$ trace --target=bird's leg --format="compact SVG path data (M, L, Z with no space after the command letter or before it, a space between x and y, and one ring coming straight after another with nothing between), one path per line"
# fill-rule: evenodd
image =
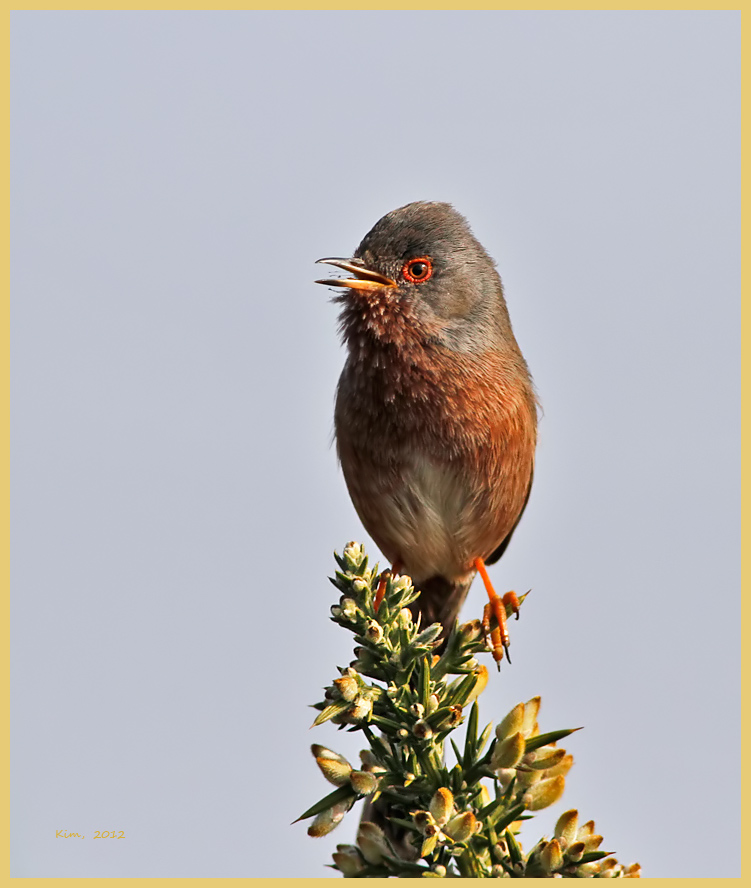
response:
M511 607L518 620L519 608L519 601L514 591L507 592L501 599L496 593L489 578L483 559L477 558L473 564L480 574L489 598L489 602L484 609L482 625L487 638L489 634L494 660L499 664L503 660L504 652L507 659L511 663L508 649L510 641L507 625L506 614L506 606ZM497 626L491 632L490 625L491 615L495 616Z
M374 608L376 613L385 594L388 582L392 576L399 573L402 569L402 563L397 559L392 565L391 569L383 571L380 577L374 601Z

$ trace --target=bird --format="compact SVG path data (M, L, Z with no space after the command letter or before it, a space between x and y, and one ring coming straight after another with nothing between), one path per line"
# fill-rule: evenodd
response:
M362 524L392 566L382 575L375 606L382 598L389 575L408 575L421 594L411 607L424 626L438 621L450 633L476 573L480 573L489 596L482 625L495 615L493 650L497 665L508 651L506 604L518 613L518 600L513 592L498 597L485 570L503 555L529 500L534 471L538 401L531 374L514 335L500 277L492 258L474 235L466 219L447 202L415 201L387 213L371 228L350 258L324 258L317 261L350 274L316 282L337 289L340 334L348 354L336 390L334 421L337 454L351 499Z

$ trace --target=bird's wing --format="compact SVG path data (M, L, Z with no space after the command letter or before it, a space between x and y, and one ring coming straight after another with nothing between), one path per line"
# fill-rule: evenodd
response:
M485 565L491 565L497 562L505 552L511 538L523 515L530 497L534 472L532 471L524 503L517 519L510 531L501 543L489 557L485 561Z

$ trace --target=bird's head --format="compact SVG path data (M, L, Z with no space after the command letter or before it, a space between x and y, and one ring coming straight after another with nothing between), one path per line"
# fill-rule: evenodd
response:
M466 220L450 204L437 202L415 202L395 210L382 217L363 239L352 258L327 258L318 261L346 271L350 277L326 279L317 282L346 290L338 299L351 314L362 318L362 323L389 333L389 324L397 324L408 318L425 337L457 351L482 352L511 330L501 283L493 261L472 233ZM376 314L381 323L372 325Z

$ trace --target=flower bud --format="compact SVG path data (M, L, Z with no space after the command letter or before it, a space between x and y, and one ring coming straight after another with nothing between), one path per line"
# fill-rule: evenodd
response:
M470 838L476 830L478 823L474 815L470 810L457 815L448 822L444 827L444 831L454 842L459 843L464 842Z
M325 747L317 744L312 744L311 750L316 760L317 765L326 779L335 786L340 786L344 785L348 782L352 768L348 761L342 756Z
M436 876L441 877L445 877L447 871L445 866L441 864L434 864L431 868L431 872L433 872Z
M378 785L378 779L370 772L362 770L352 770L349 775L349 780L353 788L359 795L364 796L372 794L376 789Z
M557 839L552 839L542 850L540 856L541 865L548 874L560 868L563 862L563 857L560 845Z
M525 756L525 765L537 770L544 770L554 767L562 761L566 754L565 749L557 748L550 746L543 746Z
M439 706L440 702L437 694L431 694L428 699L427 712L429 714L431 714L437 710Z
M520 731L495 744L491 760L491 768L494 770L501 768L514 768L521 760L524 754L525 746L525 739Z
M578 863L582 858L585 852L585 844L581 841L575 841L566 849L566 859L572 863Z
M372 700L367 697L360 695L354 701L351 707L347 710L347 714L350 719L354 721L361 721L367 719L371 714L373 706Z
M359 692L359 684L356 678L348 674L332 681L334 686L345 701L352 702Z
M431 727L424 719L420 719L412 726L412 734L419 739L425 740L430 739L433 735L433 731Z
M417 702L411 705L409 709L412 715L416 716L419 719L423 717L425 713L425 707L421 703Z
M554 835L560 842L563 847L567 847L576 839L578 828L578 812L575 808L564 813L559 817L554 829Z
M557 764L547 769L546 768L545 777L559 776L565 776L573 765L573 756L570 754L565 754Z
M332 856L335 864L344 877L355 877L364 867L364 863L356 847L352 845L341 844L337 846L337 850Z
M429 829L431 834L435 834L436 830L431 828L435 827L435 822L432 814L428 811L421 810L412 811L412 817L418 830L422 835L426 835Z
M355 600L347 596L343 596L340 600L339 605L342 616L351 619L357 615L358 607Z
M340 802L320 813L316 816L307 831L309 836L314 837L321 837L326 835L332 831L339 823L351 805L351 799Z
M382 829L372 822L366 821L359 824L356 841L359 849L366 861L370 864L375 865L380 864L383 860L385 855L389 855L392 853Z
M352 561L357 562L362 553L362 549L361 545L354 541L351 541L347 543L343 552L343 558Z
M533 735L540 707L541 699L538 695L530 699L524 706L524 715L521 729L524 736L528 738Z
M393 583L392 591L396 593L401 593L407 590L412 584L411 578L407 575L400 575Z
M528 788L541 781L542 779L542 772L524 768L519 768L516 772L516 784L518 788Z
M382 626L376 620L369 620L366 631L366 635L369 640L377 644L381 642L384 634Z
M383 772L386 770L383 766L379 764L378 760L370 749L365 749L360 751L359 755L362 766L362 770L377 773Z
M454 803L454 799L450 790L444 787L440 787L434 794L430 804L430 812L438 826L443 826L448 820L453 810Z
M495 730L496 736L500 741L522 730L525 708L523 703L519 703L509 712L497 726Z
M565 779L561 775L556 777L545 779L537 783L528 790L523 797L522 801L527 809L532 811L541 810L555 803L561 796L565 787Z
M585 846L585 851L588 852L594 851L598 849L603 840L603 836L597 834L593 834L588 836L582 840Z
M458 630L462 643L465 644L478 640L482 635L482 627L480 619L474 619L460 625Z
M400 610L398 617L398 621L400 628L407 629L411 627L413 622L412 617L411 610L407 607L405 607Z

